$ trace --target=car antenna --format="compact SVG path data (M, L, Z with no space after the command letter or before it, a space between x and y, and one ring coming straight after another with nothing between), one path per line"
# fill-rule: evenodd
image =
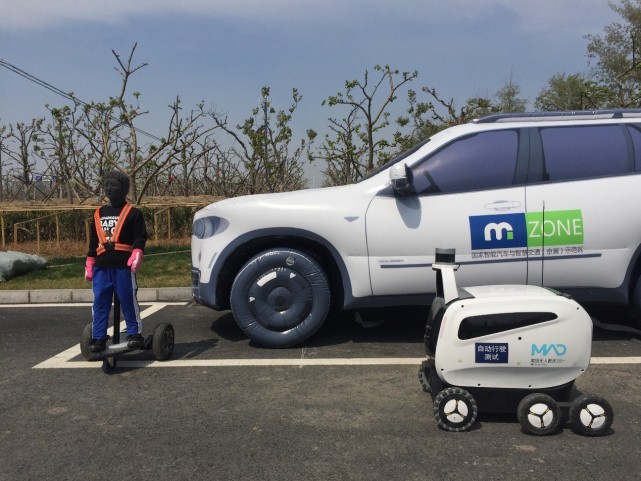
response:
M544 287L544 275L545 243L545 202L543 199L542 212L542 235L541 258L541 287Z

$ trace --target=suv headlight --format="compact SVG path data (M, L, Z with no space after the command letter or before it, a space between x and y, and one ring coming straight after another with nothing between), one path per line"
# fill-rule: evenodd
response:
M205 239L223 232L229 226L229 222L226 219L215 216L211 216L209 217L205 217L195 220L192 226L192 235L197 237L199 239Z

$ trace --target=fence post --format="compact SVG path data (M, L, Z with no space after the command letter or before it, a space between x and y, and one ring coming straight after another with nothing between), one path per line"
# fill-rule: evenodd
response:
M4 216L0 216L0 225L1 237L2 249L4 250L6 245L5 242L5 230L4 232L5 227L4 220ZM0 190L1 188L1 177L0 179Z
M154 220L154 241L157 242L158 242L158 214L155 209L154 212L153 216Z
M167 214L168 232L168 240L172 239L171 238L171 232L172 228L171 221L171 209L170 206L167 210Z
M90 240L90 224L91 218L85 218L85 235L86 239L87 249L89 248Z
M56 244L58 248L60 245L60 239L59 220L59 216L57 215L55 216L56 230Z

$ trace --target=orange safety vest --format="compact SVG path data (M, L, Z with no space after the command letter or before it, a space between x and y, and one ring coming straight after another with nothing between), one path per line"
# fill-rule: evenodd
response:
M133 250L133 246L128 244L123 244L118 242L121 230L125 222L127 216L132 208L131 204L126 203L116 221L116 225L114 230L113 235L110 239L107 238L102 228L100 214L99 212L100 208L97 209L94 214L94 222L96 229L98 240L97 255L100 255L108 251L115 250L119 251L132 252Z

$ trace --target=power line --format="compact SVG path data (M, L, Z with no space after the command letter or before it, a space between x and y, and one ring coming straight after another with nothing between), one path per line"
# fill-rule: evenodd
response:
M87 107L91 109L95 109L95 107L81 100L69 93L65 92L49 83L0 58L0 65L25 79L73 102ZM137 127L133 127L135 131L159 142L162 142L162 139ZM111 120L118 120L114 116Z

